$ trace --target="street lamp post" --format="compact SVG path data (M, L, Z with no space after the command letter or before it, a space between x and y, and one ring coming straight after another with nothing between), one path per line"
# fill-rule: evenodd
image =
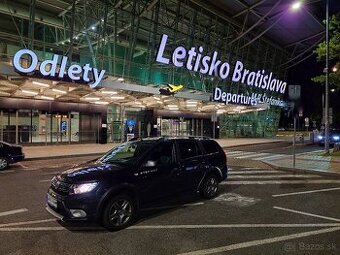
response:
M329 0L326 0L326 64L325 68L326 72L325 87L325 117L324 115L325 121L325 153L329 153Z

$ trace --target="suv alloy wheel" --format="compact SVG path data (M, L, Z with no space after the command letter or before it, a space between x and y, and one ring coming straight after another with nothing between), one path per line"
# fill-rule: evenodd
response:
M133 200L130 196L124 195L117 195L110 199L104 209L103 213L102 222L105 228L112 230L119 230L124 228L130 225L135 215L135 204Z
M6 158L2 157L0 157L0 170L3 170L7 168L8 166L8 160Z
M218 193L218 180L216 176L217 175L212 174L210 175L209 175L204 179L202 187L201 194L204 198L206 198L210 199L216 197Z

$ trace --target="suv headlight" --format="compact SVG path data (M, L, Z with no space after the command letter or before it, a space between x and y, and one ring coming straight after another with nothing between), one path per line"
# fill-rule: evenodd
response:
M89 183L75 184L71 185L70 189L69 194L81 194L91 192L98 184L98 182L87 182Z
M333 136L333 138L336 142L337 141L340 139L340 137L336 135L337 136Z

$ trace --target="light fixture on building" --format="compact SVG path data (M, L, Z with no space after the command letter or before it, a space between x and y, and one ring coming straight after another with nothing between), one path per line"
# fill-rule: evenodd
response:
M25 90L21 90L21 92L32 95L38 95L38 93L33 91Z
M125 99L125 97L123 96L112 96L111 99L117 99L118 100Z
M95 26L91 26L92 31L93 30L96 30L96 27Z
M53 97L44 96L40 96L41 99L51 100L55 100L54 99Z
M52 89L52 91L63 94L66 94L67 92L62 90L56 89Z
M98 97L85 97L83 98L84 100L93 101L100 100L100 98Z
M103 105L107 105L110 103L108 102L102 101L98 101L93 103Z
M46 87L46 88L51 86L48 84L35 81L32 81L32 84L37 85L42 87Z

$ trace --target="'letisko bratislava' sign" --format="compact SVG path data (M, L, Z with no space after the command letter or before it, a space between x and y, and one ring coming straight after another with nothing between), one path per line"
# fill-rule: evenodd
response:
M157 62L168 65L171 63L175 66L180 68L183 67L190 71L198 72L205 75L216 76L223 80L229 79L233 82L240 82L248 86L255 87L272 92L284 94L287 86L287 83L279 79L275 78L272 72L268 73L264 70L253 71L246 69L241 61L236 61L232 73L230 64L219 59L218 58L218 52L214 51L211 55L205 55L204 50L202 46L187 49L183 46L179 46L174 49L169 59L164 54L167 44L168 36L163 34L157 51L156 60ZM277 98L271 97L267 97L266 94L260 94L252 93L252 95L248 95L228 93L217 87L214 91L213 96L213 101L221 101L226 104L230 103L250 105L254 105L260 102L265 102L274 105L282 106L284 102Z
M36 54L34 51L27 49L20 49L14 56L13 60L13 64L15 68L18 72L28 74L34 72L38 70L43 77L50 78L63 79L67 77L73 81L81 81L88 84L92 88L97 87L100 83L105 73L105 69L100 71L96 68L91 67L90 64L85 64L83 67L77 64L73 64L69 66L67 66L68 57L55 54L53 54L52 59L45 60L40 63ZM25 66L22 65L21 59L24 55L28 55L31 60L29 65ZM58 64L60 59L60 65Z

